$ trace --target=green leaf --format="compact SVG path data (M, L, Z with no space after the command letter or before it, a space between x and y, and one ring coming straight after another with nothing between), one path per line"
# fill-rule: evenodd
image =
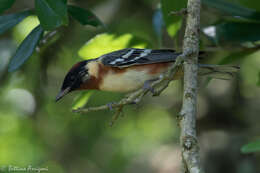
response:
M23 40L29 35L32 30L40 24L40 23L37 16L31 15L27 17L13 28L12 33L13 39L19 46Z
M73 109L77 109L86 105L91 96L92 96L93 92L94 91L90 91L83 93L78 96L75 101L72 107Z
M243 146L241 149L241 152L246 154L247 153L260 152L260 140L257 141L253 142L252 142Z
M71 16L76 20L83 25L89 25L94 26L96 27L101 25L102 27L103 25L103 24L90 10L86 10L86 9L71 5L68 6L68 11Z
M10 7L14 4L15 0L1 0L0 7L0 14L6 10L7 9L12 8Z
M260 40L260 24L258 23L253 23L235 22L223 22L214 26L210 26L203 28L203 32L217 44L239 43L250 42L254 42Z
M188 0L180 0L182 1L174 0L161 0L162 9L164 21L165 21L168 33L171 37L174 37L181 27L182 21L182 16L174 15L170 15L169 16L170 12L175 11L175 12L180 10L186 7L187 1Z
M35 4L36 12L39 18L40 22L42 26L45 30L52 30L62 25L67 25L68 23L67 6L64 0L35 0Z
M147 46L147 42L141 39L139 39L128 33L127 34L119 35L104 33L96 36L89 41L80 49L78 53L81 58L86 59L90 59L95 58L107 53L117 50L127 48L127 47L144 48Z
M44 31L42 27L39 25L34 29L32 31L25 39L18 48L14 56L11 60L8 71L11 72L17 69L31 56L35 49L38 43L42 36Z
M203 1L201 2L210 7L215 8L225 13L237 18L242 18L244 19L249 20L260 23L260 12L256 11L257 10L247 8L239 5L232 4L232 3L221 0L201 0Z
M242 0L240 0L238 1L241 6L246 7L252 9L254 9L258 11L260 10L260 1L258 0L250 0L246 1Z
M25 18L31 14L31 12L32 11L29 10L25 11L18 13L7 15L0 16L0 34L4 33L6 31L14 26L20 22Z

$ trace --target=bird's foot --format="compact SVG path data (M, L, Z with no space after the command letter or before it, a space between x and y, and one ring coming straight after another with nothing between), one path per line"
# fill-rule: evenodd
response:
M109 102L111 103L107 103L107 106L111 112L113 109L113 104L114 106L115 102Z
M152 88L151 83L159 79L160 78L157 78L153 79L145 81L144 86L143 84L143 89L151 92L154 97L155 95L156 97L157 93L153 87Z

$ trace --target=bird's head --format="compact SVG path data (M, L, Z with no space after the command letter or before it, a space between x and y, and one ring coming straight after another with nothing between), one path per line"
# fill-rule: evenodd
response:
M64 80L60 91L56 98L56 101L60 100L61 98L67 94L72 91L79 90L82 84L87 82L90 78L90 77L87 66L88 61L82 61L74 65L66 75L65 79Z

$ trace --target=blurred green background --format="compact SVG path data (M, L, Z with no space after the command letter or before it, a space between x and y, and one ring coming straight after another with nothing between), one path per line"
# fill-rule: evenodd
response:
M24 167L47 168L50 173L76 173L80 172L93 173L154 173L165 173L180 172L181 158L181 149L179 145L179 128L177 118L182 102L182 81L173 81L160 97L147 96L139 105L125 107L123 116L118 119L113 127L108 126L115 111L106 111L92 112L85 115L79 115L71 112L72 108L84 105L89 106L99 105L119 100L123 95L114 93L93 91L75 92L65 97L60 102L55 103L55 97L61 86L64 76L73 64L83 59L94 58L111 51L128 47L149 48L169 48L181 50L185 20L180 16L167 15L170 11L181 9L187 1L172 0L94 0L72 0L68 2L90 10L103 22L105 27L82 26L76 20L70 20L68 26L59 27L53 39L38 49L20 69L14 72L7 72L9 63L18 46L30 32L39 22L36 16L28 17L12 29L0 35L0 172L18 172L7 170L11 166ZM240 65L241 71L231 80L208 79L204 77L199 79L199 87L197 127L201 158L206 173L255 173L260 172L260 156L258 152L253 153L241 152L241 147L250 142L260 139L260 56L259 45L260 35L259 0L233 0L225 1L203 0L201 15L201 50L207 51L207 56L202 59L202 63L221 64L233 64ZM25 9L34 7L34 1L28 0L19 0L3 14L15 13Z

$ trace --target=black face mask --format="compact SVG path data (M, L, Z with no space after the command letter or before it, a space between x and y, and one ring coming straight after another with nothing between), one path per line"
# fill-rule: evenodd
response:
M71 69L67 74L63 82L62 87L59 93L56 98L56 102L57 101L63 97L65 95L70 92L79 88L83 82L82 80L85 75L87 75L88 72L86 68L85 67L88 61L82 61L74 65Z

